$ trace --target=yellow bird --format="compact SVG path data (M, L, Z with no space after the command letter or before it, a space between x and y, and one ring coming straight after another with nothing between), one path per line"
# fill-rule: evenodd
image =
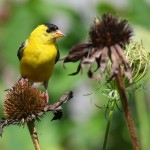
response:
M29 79L29 81L34 82L41 82L43 83L46 90L47 97L48 99L48 93L47 91L49 78L51 77L54 67L55 63L58 61L59 57L59 52L58 48L56 44L56 39L64 36L64 35L59 29L56 25L52 24L42 24L44 25L39 25L30 35L28 39L24 42L23 42L18 51L17 55L20 61L20 72L22 77L25 78Z

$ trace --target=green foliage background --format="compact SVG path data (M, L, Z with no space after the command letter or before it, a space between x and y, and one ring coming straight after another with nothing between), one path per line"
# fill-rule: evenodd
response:
M128 1L124 4L125 0L121 2L116 0L104 1L90 1L83 0L82 2L77 0L70 1L63 0L59 1L34 0L1 0L0 3L0 93L1 97L0 102L0 116L3 117L3 102L5 98L5 94L7 93L3 91L13 85L20 77L18 66L19 62L16 55L18 49L20 45L28 36L35 27L40 24L50 22L58 25L62 32L63 32L67 35L62 39L58 40L61 57L65 56L73 45L83 42L88 41L88 30L94 18L105 12L112 12L124 18L128 19L134 30L134 34L133 41L140 41L142 40L145 47L150 51L150 5L149 1L139 0L132 0ZM95 83L95 81L89 80L85 74L74 76L68 76L68 74L76 70L77 64L67 64L64 70L60 61L56 66L54 73L49 83L50 102L53 103L58 100L63 93L70 90L74 90L74 97L70 102L63 105L63 109L64 113L63 118L59 121L55 121L51 122L52 114L48 114L43 118L41 122L36 122L40 142L43 150L98 150L102 148L107 120L105 116L105 109L100 109L95 106L95 104L100 106L107 105L108 101L98 90L94 95L94 97L89 96L85 96L85 94L93 92L99 85L99 83ZM137 92L132 92L129 103L131 107L139 139L143 150L149 150L150 128L150 119L149 115L150 111L149 89L149 79L144 82L142 90ZM109 150L128 150L132 149L131 141L123 113L116 108L113 118L110 131L107 148ZM30 150L34 149L31 139L26 126L22 127L14 126L9 126L4 129L3 137L0 140L0 150Z

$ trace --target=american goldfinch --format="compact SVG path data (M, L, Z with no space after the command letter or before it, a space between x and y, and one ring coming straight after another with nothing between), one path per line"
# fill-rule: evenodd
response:
M44 24L40 25L35 29L33 31L30 35L28 39L24 42L23 42L18 51L17 55L20 61L20 72L22 77L25 78L34 83L37 82L41 82L43 83L46 90L47 95L48 97L47 87L48 89L48 82L52 74L54 67L55 63L58 61L59 57L59 52L58 48L56 44L56 39L64 36L64 35L59 29L56 25L52 24Z

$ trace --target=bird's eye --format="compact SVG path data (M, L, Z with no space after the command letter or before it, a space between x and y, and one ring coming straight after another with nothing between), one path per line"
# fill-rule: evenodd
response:
M49 33L52 31L49 29L47 29L46 32Z

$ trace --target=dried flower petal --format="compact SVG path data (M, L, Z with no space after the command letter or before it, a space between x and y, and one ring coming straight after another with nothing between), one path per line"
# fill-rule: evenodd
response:
M89 48L90 50L92 45L90 44L80 44L75 46L74 46L70 51L68 56L66 58L65 56L64 63L68 62L72 61L70 62L75 62L83 58L84 56L85 58L88 54Z

